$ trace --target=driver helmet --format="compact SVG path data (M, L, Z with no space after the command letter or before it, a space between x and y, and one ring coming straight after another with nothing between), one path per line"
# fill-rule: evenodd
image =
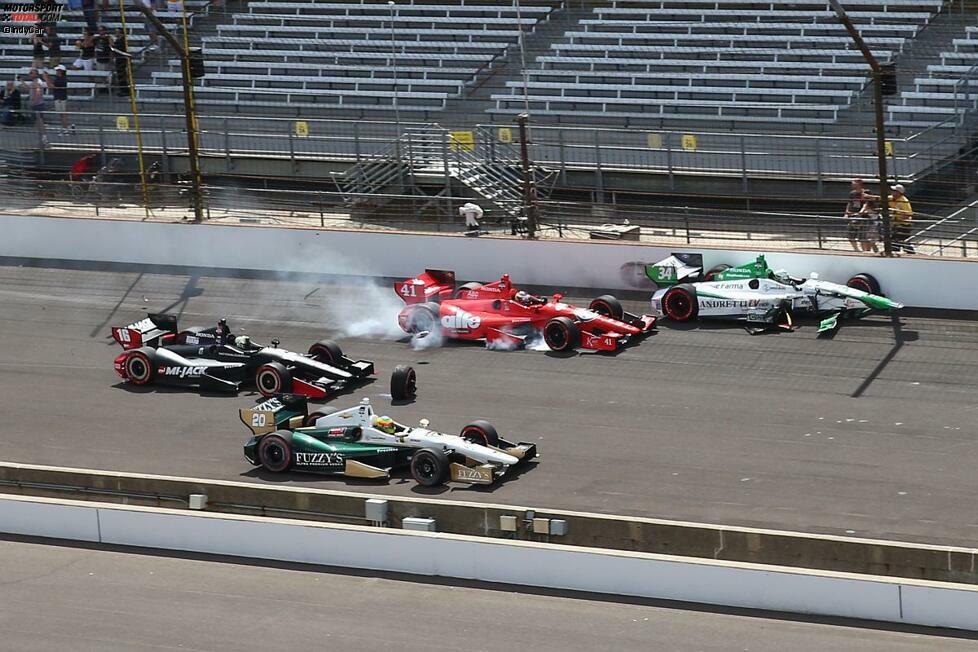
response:
M394 434L395 430L395 423L391 417L384 415L386 416L375 417L374 424L375 428L389 434Z
M791 282L791 278L785 269L780 269L773 272L773 275L776 280L782 283L786 283L786 284Z
M531 304L532 298L530 294L525 291L520 290L516 293L514 297L515 301L522 305L527 306Z
M237 336L234 340L235 346L240 349L245 350L251 348L251 341L249 336L245 335L240 335L242 336Z

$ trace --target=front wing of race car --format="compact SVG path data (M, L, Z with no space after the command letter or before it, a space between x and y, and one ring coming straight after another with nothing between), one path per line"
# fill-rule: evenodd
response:
M524 442L515 443L499 438L498 446L492 447L514 457L519 461L510 466L490 463L483 464L467 459L465 464L456 462L450 463L450 480L458 483L489 485L502 478L510 468L518 468L538 458L536 443Z

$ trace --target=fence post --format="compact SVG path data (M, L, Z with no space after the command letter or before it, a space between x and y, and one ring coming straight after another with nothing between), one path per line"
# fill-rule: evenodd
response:
M557 129L558 145L558 153L560 162L562 183L567 184L566 170L565 153L564 146L563 129L558 127Z
M823 240L821 220L817 220L816 224L817 234L818 248L821 249L823 248Z
M691 243L690 229L689 222L689 207L685 205L684 210L684 219L686 235L686 243L689 244Z
M324 227L324 207L322 193L320 190L319 195L319 207L321 227Z
M815 143L816 182L816 199L824 199L822 167L821 139L816 136Z
M600 194L600 200L602 204L604 201L604 191L603 174L601 166L601 154L600 131L596 127L594 130L594 136L595 158L597 186Z
M749 191L749 185L747 169L745 136L741 135L740 138L741 160L742 172L742 190L746 195Z
M168 185L170 182L170 164L168 152L167 139L166 135L167 131L166 126L165 117L161 115L160 118L160 126L162 157L162 173L161 175L163 183Z
M232 165L230 153L230 138L228 126L228 118L224 117L223 121L224 139L226 163L226 171L230 173L232 170Z
M353 134L355 154L356 163L360 165L361 159L361 153L359 131L359 122L353 122Z
M673 172L672 149L670 134L666 132L666 145L667 167L667 172L670 192L671 191L675 190L675 180Z

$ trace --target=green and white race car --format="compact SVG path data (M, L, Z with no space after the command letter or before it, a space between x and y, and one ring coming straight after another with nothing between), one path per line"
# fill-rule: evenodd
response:
M252 408L240 410L240 418L254 435L244 446L244 455L249 463L275 473L291 470L372 479L387 479L394 468L407 467L416 482L424 486L436 486L451 481L469 484L491 484L503 477L510 468L529 462L537 457L536 444L524 442L514 443L502 439L492 425L479 419L463 427L459 435L445 434L429 429L427 420L422 420L419 427L410 427L375 413L369 399L364 398L357 406L327 414L307 412L306 398L295 395L280 395L260 402Z
M783 270L771 270L762 254L750 263L736 267L721 265L704 272L700 254L674 254L668 258L646 268L647 275L660 286L651 299L653 313L680 322L704 318L743 320L749 322L748 332L754 334L774 329L794 330L795 315L803 314L824 317L819 326L819 334L838 328L840 318L857 318L873 312L900 309L904 305L882 295L879 282L870 274L856 274L843 285L823 280L814 272L807 278L792 277Z

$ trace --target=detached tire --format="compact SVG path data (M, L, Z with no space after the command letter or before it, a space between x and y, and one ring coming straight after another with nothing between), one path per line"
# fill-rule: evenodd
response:
M271 362L259 367L255 375L255 385L259 392L264 396L269 397L279 394L291 392L292 388L292 376L285 366L277 362Z
M597 297L590 302L589 307L591 310L603 316L611 318L620 321L624 314L624 310L619 300L612 295L608 294Z
M695 287L690 284L681 284L668 289L662 298L662 309L666 317L677 322L693 321L698 314L698 302Z
M335 366L343 356L342 349L334 341L327 339L323 339L310 346L308 353L316 361Z
M276 433L264 436L258 445L258 459L263 468L270 472L277 473L286 471L291 464L292 451L291 446L291 433L287 431L277 431Z
M554 351L566 351L575 349L580 344L580 331L577 325L570 319L566 317L556 317L547 322L543 329L543 335L545 342L550 349Z
M399 365L394 368L391 377L391 395L393 400L408 400L414 397L417 391L417 378L415 370L411 366L405 365Z
M148 385L154 381L156 374L156 359L155 350L150 347L142 347L129 353L126 359L124 367L128 381L136 385Z
M849 279L846 284L849 287L861 290L874 295L881 295L881 286L876 278L869 274L861 273Z
M499 437L497 431L488 421L482 420L476 420L464 427L461 431L460 436L467 441L484 446L498 447L499 443Z
M483 287L483 284L476 282L470 282L464 284L456 289L453 294L453 299L459 299L464 292L472 290L477 290Z
M440 306L436 303L429 302L414 306L408 314L405 325L406 332L410 334L414 334L425 331L431 332L436 330L439 322Z
M703 278L704 281L707 282L714 281L716 276L720 273L730 269L731 266L727 264L719 264L707 271Z
M419 485L429 487L438 486L446 483L450 476L450 464L447 456L443 451L432 448L426 448L418 451L413 455L411 463L411 475Z

